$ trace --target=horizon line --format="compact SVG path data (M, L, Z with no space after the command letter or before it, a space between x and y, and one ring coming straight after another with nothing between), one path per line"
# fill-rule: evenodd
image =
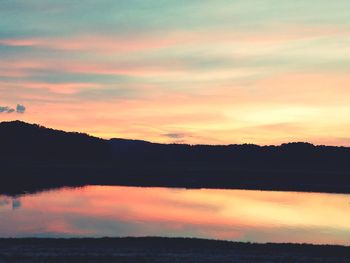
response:
M89 136L94 138L108 141L113 140L120 140L137 141L149 143L153 144L168 145L176 145L199 146L233 146L246 145L262 147L279 147L290 144L306 144L310 145L314 147L327 147L346 148L350 148L349 146L341 145L334 145L316 144L306 141L295 141L285 142L278 144L263 144L248 143L216 144L199 144L179 143L175 142L171 143L164 143L151 141L143 139L115 137L105 138L93 135L85 132L77 131L72 131L48 127L38 123L32 123L16 119L17 120L4 121L0 121L0 125L4 123L22 123L28 125L36 126L41 127L47 129L69 133L76 133Z

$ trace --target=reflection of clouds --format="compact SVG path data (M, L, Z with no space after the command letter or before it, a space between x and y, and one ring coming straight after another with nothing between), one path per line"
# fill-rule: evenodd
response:
M14 210L22 205L19 199L0 199L0 202L7 206L6 211L1 214L0 236L5 236L4 231L20 236L91 236L95 237L106 236L144 236L195 237L260 242L298 242L319 243L350 244L350 212L348 206L349 195L337 195L327 194L234 190L180 189L125 187L91 186L85 188L75 189L64 189L23 196L21 199L26 205L14 213L11 210L11 203Z
M6 197L0 197L0 208L2 208L2 210L11 210L12 207L12 211L13 210L17 209L21 207L21 201L19 199L15 198L11 198L4 196Z
M138 222L130 221L121 221L116 219L110 218L88 217L84 217L74 216L70 218L70 225L73 229L77 229L81 233L90 233L88 235L101 237L102 236L126 236L135 235L142 232L142 228Z
M1 198L0 201L0 206L6 206L10 204L10 202L9 198L3 197L5 198Z
M238 240L243 241L247 241L263 243L273 242L276 243L302 243L325 244L333 244L350 245L350 229L337 228L334 226L323 227L303 226L298 226L290 227L286 226L278 227L267 226L269 227L243 228L239 231L244 235Z
M269 226L263 227L254 227L241 225L233 226L226 226L206 224L202 225L178 222L153 222L134 220L127 221L109 218L89 217L80 217L77 215L68 215L67 221L72 232L59 232L51 230L52 235L57 237L74 236L110 237L143 236L183 237L194 238L192 237L225 240L266 243L267 242L278 242L283 243L287 242L296 243L315 243L324 244L328 243L341 244L349 244L350 230L338 229L331 227L297 227L291 228L286 226L282 227L273 227Z
M13 210L17 209L21 207L21 201L18 199L12 199L12 208Z
M8 207L8 208L12 207L12 211L13 210L17 209L21 207L21 201L19 199L15 198L3 197L4 198L0 198L0 207Z

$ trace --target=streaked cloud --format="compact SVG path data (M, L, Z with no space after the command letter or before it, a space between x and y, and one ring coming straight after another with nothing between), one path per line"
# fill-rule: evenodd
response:
M182 133L167 133L162 135L173 139L180 139L185 137L186 135Z

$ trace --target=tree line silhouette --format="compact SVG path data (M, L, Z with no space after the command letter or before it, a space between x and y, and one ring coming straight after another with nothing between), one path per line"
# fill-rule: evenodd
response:
M309 143L288 143L277 146L260 146L251 144L210 146L210 145L162 144L136 140L116 139L106 140L75 132L67 132L49 129L39 125L17 121L0 123L0 163L2 168L0 192L16 193L60 186L70 186L92 184L153 186L185 187L232 188L312 191L339 192L350 192L350 148L346 147L320 146L315 146Z

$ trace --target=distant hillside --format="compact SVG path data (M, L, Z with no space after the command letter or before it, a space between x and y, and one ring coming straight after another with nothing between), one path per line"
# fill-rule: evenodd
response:
M104 140L84 134L67 132L50 129L38 125L15 121L13 122L0 122L0 163L4 171L0 176L2 183L0 191L21 191L27 189L32 189L68 185L101 184L139 185L158 186L195 187L236 188L263 189L350 192L350 148L344 147L317 146L307 143L289 143L278 146L236 145L219 146L172 144L159 144L143 141L119 139Z
M2 151L0 153L0 158L3 160L13 160L17 162L23 162L58 161L63 161L72 162L84 160L91 160L93 161L106 158L110 155L108 146L104 140L80 133L73 133L50 129L34 124L17 121L12 122L4 122L0 123L0 143Z

